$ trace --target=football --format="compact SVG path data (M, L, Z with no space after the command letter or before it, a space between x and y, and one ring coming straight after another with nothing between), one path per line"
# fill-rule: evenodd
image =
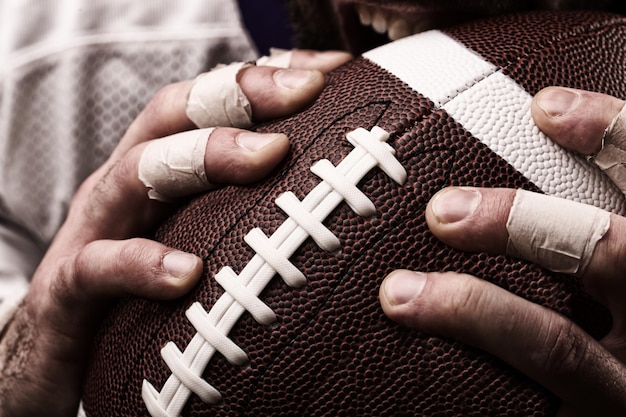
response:
M250 186L228 186L190 200L160 227L155 238L167 245L199 255L204 261L204 279L185 297L168 303L133 298L122 300L104 322L95 341L84 386L83 406L88 416L319 416L555 416L560 400L516 370L488 354L455 341L401 328L385 317L377 299L382 279L393 270L456 271L472 274L573 319L594 337L602 337L612 326L609 313L587 296L577 280L510 257L463 253L447 247L432 236L425 224L424 210L430 198L443 187L454 185L522 188L594 205L619 214L625 214L624 195L596 168L582 157L562 149L541 133L533 123L529 110L533 95L546 86L559 85L596 91L626 98L626 19L615 15L591 12L537 12L490 18L447 29L424 32L374 49L328 75L328 86L314 104L297 115L257 127L258 131L285 132L293 143L289 156L268 179Z

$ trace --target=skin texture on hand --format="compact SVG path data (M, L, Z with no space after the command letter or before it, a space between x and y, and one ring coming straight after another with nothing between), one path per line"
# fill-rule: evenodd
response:
M597 244L587 268L581 278L586 290L610 310L614 325L606 337L598 342L568 319L550 310L527 301L485 281L466 275L451 273L396 271L385 280L381 289L381 304L386 314L400 324L429 333L451 337L484 350L504 360L558 395L564 401L559 416L621 416L626 414L626 307L623 301L626 288L623 272L626 268L626 219L613 213L609 229ZM440 192L431 200L426 210L426 218L430 230L446 244L465 251L506 254L508 235L506 226L516 190L460 188L451 187ZM598 151L604 130L625 104L622 100L598 94L557 88L551 88L538 93L532 107L535 120L540 128L561 145L584 154Z
M114 298L130 295L159 299L173 299L186 293L201 275L202 261L194 255L180 252L143 238L173 209L172 205L148 199L147 189L138 178L138 164L144 148L152 140L196 129L184 113L191 80L164 87L131 125L108 161L82 184L73 201L67 218L35 274L26 298L1 336L0 345L0 416L75 416L80 398L83 374L90 343L100 320ZM239 79L241 88L251 102L253 119L258 121L290 114L316 98L324 85L324 77L318 68L325 70L351 59L349 54L316 54L301 50L293 55L296 63L308 68L295 70L261 67L248 67ZM285 155L289 148L288 138L284 134L262 135L234 128L218 128L209 136L203 166L211 183L247 183L262 179ZM288 89L280 79L290 79Z

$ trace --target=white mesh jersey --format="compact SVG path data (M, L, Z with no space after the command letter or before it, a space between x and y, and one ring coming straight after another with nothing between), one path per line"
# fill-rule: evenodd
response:
M220 62L244 61L257 58L257 53L242 24L235 0L0 0L0 300L25 288L35 268L64 219L72 195L82 180L103 163L134 118L159 88L169 83L190 78Z

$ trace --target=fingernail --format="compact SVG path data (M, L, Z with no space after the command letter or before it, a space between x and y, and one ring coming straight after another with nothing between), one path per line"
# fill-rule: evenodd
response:
M448 188L438 193L433 199L431 206L434 215L436 216L440 223L447 224L458 222L468 217L474 213L480 202L482 197L478 190L467 188Z
M387 300L391 305L402 305L408 303L416 297L420 295L424 288L426 283L426 275L418 272L402 271L397 271L388 276L384 285L384 293Z
M283 87L290 89L299 89L311 82L315 73L314 71L306 70L285 69L279 70L274 73L274 78L277 84Z
M165 271L172 276L176 278L185 278L196 268L198 259L196 256L188 253L180 252L172 252L167 254L163 257L162 264Z
M537 99L538 106L550 117L557 117L562 116L570 112L575 106L575 104L580 97L578 93L572 90L561 88L551 88L542 92Z
M252 151L256 151L264 147L278 139L285 136L283 134L269 133L265 134L265 133L244 132L237 135L236 140L237 144L242 147L248 150Z

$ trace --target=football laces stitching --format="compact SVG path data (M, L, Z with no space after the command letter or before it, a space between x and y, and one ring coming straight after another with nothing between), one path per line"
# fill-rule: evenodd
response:
M219 351L232 365L244 365L249 362L247 354L227 336L245 311L249 312L256 321L263 325L270 325L276 321L275 312L258 297L277 273L288 285L297 289L307 284L306 276L288 260L309 237L322 249L331 252L341 249L339 239L322 223L343 200L358 215L367 217L373 215L376 209L373 203L357 186L366 174L377 167L398 184L403 184L407 176L406 170L395 157L395 150L388 144L389 134L378 126L370 131L360 128L350 132L345 136L354 148L336 167L328 160L320 160L311 167L311 171L322 180L301 202L291 191L281 194L274 202L289 216L269 238L259 228L253 228L243 239L256 253L239 275L228 266L223 267L216 275L215 280L225 291L208 311L197 301L186 311L186 316L197 332L182 353L174 342L169 341L161 351L162 358L172 373L159 393L147 379L143 381L142 396L149 413L154 417L178 417L193 392L207 404L218 404L223 398L218 390L201 377L214 354Z

